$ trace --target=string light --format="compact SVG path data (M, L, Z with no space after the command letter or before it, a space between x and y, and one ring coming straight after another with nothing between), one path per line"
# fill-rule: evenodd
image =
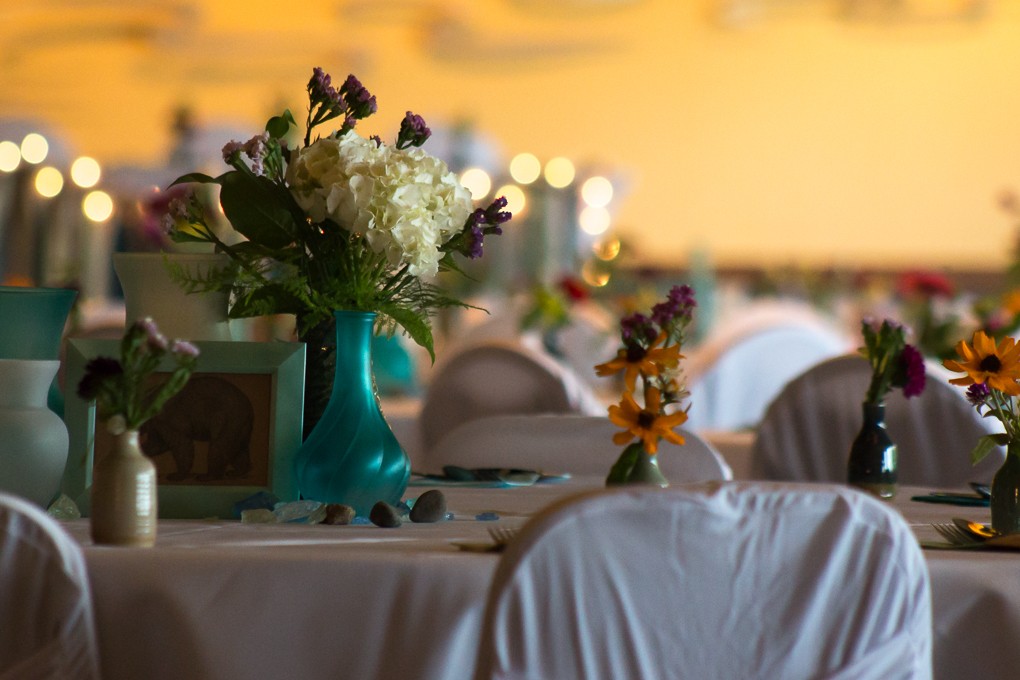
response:
M507 200L506 210L515 216L520 216L525 212L527 205L527 198L525 193L519 186L512 184L508 184L502 186L495 192L497 196L504 196Z
M600 176L592 176L586 180L582 185L581 192L582 198L586 204L593 207L602 208L606 207L611 202L613 195L613 187L611 183L607 178Z
M90 188L96 185L99 181L101 173L99 164L94 158L83 156L75 160L70 168L71 180L78 186L82 188Z
M38 164L43 162L48 155L49 147L47 140L41 135L37 133L30 133L23 138L20 149L22 158L27 162L33 164Z
M516 155L511 161L509 168L511 176L517 183L525 185L533 183L541 174L541 164L538 158L530 153L524 152Z
M483 199L489 194L492 184L491 179L488 174L480 168L469 168L462 173L460 180L462 185L471 192L473 200L478 201Z
M21 159L21 153L18 145L10 141L2 141L0 144L0 171L7 172L13 172L20 165Z
M573 163L568 159L564 157L556 157L547 162L545 167L544 174L547 183L554 188L564 188L568 186L573 182L575 175L575 169Z
M608 230L611 221L609 212L604 208L586 206L580 213L578 219L581 229L587 234L596 236L602 234Z
M63 176L57 168L50 166L44 166L36 174L34 184L37 193L46 198L52 198L60 194L63 188L64 182Z
M112 216L114 204L110 195L103 191L99 190L95 190L88 193L84 198L82 202L82 210L86 217L95 222L105 222Z

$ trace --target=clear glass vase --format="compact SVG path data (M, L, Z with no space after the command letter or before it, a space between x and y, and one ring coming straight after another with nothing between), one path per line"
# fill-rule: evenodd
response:
M371 345L375 313L339 311L334 313L335 329L334 371L331 395L318 421L308 434L295 456L295 473L302 498L330 503L341 503L352 506L359 516L367 516L373 505L380 500L395 504L399 502L406 488L410 473L409 458L394 435L381 410L372 374Z
M606 486L612 486L634 484L640 484L666 487L670 484L661 471L658 465L657 457L646 452L641 442L635 442L626 447L612 468L606 480Z
M862 407L863 422L861 428L852 445L847 466L847 480L850 485L866 491L882 499L891 499L896 495L898 478L898 458L897 447L888 434L885 424L885 405L864 403Z

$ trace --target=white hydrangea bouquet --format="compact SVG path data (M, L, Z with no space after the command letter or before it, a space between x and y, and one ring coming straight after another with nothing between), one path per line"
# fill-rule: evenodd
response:
M207 213L194 193L170 205L165 226L173 241L214 243L216 250L230 256L232 267L186 283L191 290L230 289L232 318L291 313L298 315L298 335L330 320L335 310L376 312L387 326L399 325L434 357L430 314L441 307L466 306L429 281L440 271L460 271L453 256L480 257L484 235L501 233L501 225L511 218L503 197L484 208L475 209L469 192L443 162L419 148L431 134L422 118L408 111L401 123L396 142L390 146L377 137L363 138L354 129L357 122L376 112L376 100L352 74L339 88L333 86L329 75L316 67L308 84L309 106L303 146L290 150L286 140L297 125L289 110L268 120L265 132L244 143L232 142L223 148L224 160L232 169L217 177L191 172L173 183L218 184L221 208L236 235L221 237L205 218ZM313 129L335 118L343 121L338 130L312 140Z

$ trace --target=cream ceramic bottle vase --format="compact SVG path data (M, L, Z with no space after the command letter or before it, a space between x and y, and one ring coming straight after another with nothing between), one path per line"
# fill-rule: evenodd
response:
M152 461L143 454L139 442L138 430L128 430L114 435L112 446L94 465L91 492L90 524L93 541L98 544L143 547L150 547L155 543L157 528L157 489L156 470Z

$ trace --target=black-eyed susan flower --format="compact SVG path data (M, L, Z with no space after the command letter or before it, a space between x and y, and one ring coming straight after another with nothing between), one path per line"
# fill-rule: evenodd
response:
M679 345L657 347L667 339L665 333L660 333L649 346L645 347L638 343L629 343L623 348L619 350L616 357L608 362L594 366L598 376L611 376L623 371L626 391L630 393L635 391L637 376L655 377L667 369L675 368L682 357Z
M967 374L962 377L951 379L950 383L963 386L984 383L990 388L1012 396L1020 396L1020 347L1014 339L1009 337L1004 338L996 345L994 340L979 329L973 334L972 344L961 340L956 346L956 350L962 361L947 359L943 365L951 371Z
M684 437L673 430L687 420L687 413L682 411L666 414L662 412L660 391L653 387L645 389L645 404L643 408L638 404L630 392L624 393L620 403L609 407L609 417L612 422L625 430L614 435L613 442L619 445L624 445L636 438L641 441L645 451L650 454L656 454L659 440L663 439L679 445L684 444Z

